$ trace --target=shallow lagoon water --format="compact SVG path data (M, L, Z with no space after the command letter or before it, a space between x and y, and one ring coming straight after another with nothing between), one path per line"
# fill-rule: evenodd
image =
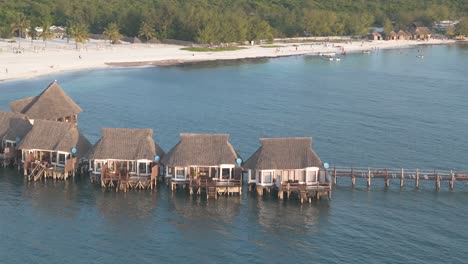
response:
M303 56L254 61L211 63L161 68L124 68L60 73L33 79L0 83L0 109L7 109L10 101L37 94L55 79L85 111L79 117L79 127L93 143L100 137L100 127L151 127L159 144L167 151L178 141L178 133L186 132L231 133L230 141L245 160L259 146L258 137L287 136L312 136L314 149L324 161L334 165L467 170L468 86L468 47L460 46L431 46L397 50L381 50L370 55L352 54L337 62L324 61L316 57ZM222 198L216 201L192 198L184 193L173 194L161 186L156 192L133 192L125 193L103 192L83 177L67 182L28 183L13 170L3 168L0 172L0 235L0 257L8 262L57 263L103 263L206 262L210 263L281 262L285 261L331 263L462 263L467 254L468 234L466 227L468 188L465 183L457 183L452 193L444 184L441 191L435 192L433 182L425 182L418 192L409 181L402 191L395 181L388 190L376 179L370 192L362 184L352 191L349 179L341 179L331 201L325 200L302 206L295 201L278 202L276 198L259 199L245 192L241 197Z

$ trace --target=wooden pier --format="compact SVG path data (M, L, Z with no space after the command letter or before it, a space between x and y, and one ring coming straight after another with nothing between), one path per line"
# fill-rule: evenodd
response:
M47 179L60 180L67 180L70 176L75 178L76 174L83 172L82 171L81 167L78 163L76 158L73 158L69 160L68 159L64 167L59 166L45 162L33 161L35 162L25 162L23 168L24 177L26 175L29 181L38 181L42 179L47 180ZM18 170L22 170L20 166L18 166Z
M157 183L157 178L158 170L154 169L150 176L139 176L131 174L125 170L119 170L112 172L105 170L99 175L91 175L90 178L92 183L96 182L100 182L101 188L106 189L115 189L116 192L121 191L125 192L130 189L147 190L152 190L156 187Z
M468 172L455 172L451 170L438 170L416 169L406 169L402 168L398 169L392 168L364 168L342 167L333 167L329 172L332 178L333 184L337 186L338 178L350 178L352 187L356 186L356 178L361 179L365 179L368 188L370 190L373 179L383 179L386 188L390 186L390 181L397 181L402 189L407 181L413 181L416 189L419 189L421 181L431 181L434 183L436 190L440 190L442 182L448 182L449 189L453 190L456 181L468 181Z
M208 177L198 177L195 179L190 179L189 185L190 195L196 194L197 195L201 195L204 190L208 198L212 198L216 199L220 195L226 195L237 194L242 195L242 181L233 179L225 180L213 180Z

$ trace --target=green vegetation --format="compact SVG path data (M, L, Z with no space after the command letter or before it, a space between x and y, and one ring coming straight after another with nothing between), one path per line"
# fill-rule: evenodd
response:
M77 50L79 46L79 43L82 43L89 39L89 35L87 27L85 24L71 24L67 29L67 38L68 40L71 38L75 39L76 47Z
M145 21L141 24L138 35L140 37L145 37L145 38L147 41L155 37L156 37L156 32L151 24Z
M31 26L41 26L46 21L60 26L84 25L90 33L101 34L112 22L119 28L119 33L130 37L141 36L148 40L155 37L161 39L167 38L208 43L220 43L257 40L271 40L276 37L324 36L331 35L366 35L368 26L384 26L386 31L405 29L410 22L420 21L428 25L437 20L460 19L468 13L468 6L465 0L312 0L140 0L23 0L0 0L0 37L9 37L23 32L29 21Z
M455 34L459 35L468 36L468 18L465 18L460 21L460 22L457 26L456 25Z
M40 34L40 38L44 41L45 46L47 46L47 40L49 39L53 39L54 37L54 35L50 29L51 24L47 21L45 21L42 26L43 30Z
M234 46L228 46L226 47L191 47L181 48L181 50L183 50L195 52L216 52L229 51L233 51L245 49L246 48Z
M111 22L104 30L103 34L107 40L108 39L112 44L116 44L119 41L122 36L119 31L121 31L120 30L117 24L113 22Z

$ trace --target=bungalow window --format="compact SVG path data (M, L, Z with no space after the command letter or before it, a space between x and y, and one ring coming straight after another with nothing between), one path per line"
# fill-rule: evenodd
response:
M66 154L64 153L59 153L58 156L58 163L64 165L66 160Z
M96 168L95 170L96 172L100 172L102 171L102 167L103 163L102 161L96 161L95 164L96 164Z
M276 177L276 181L277 181L281 182L282 176L282 171L281 170L277 170L276 172L275 170Z
M209 176L209 167L200 167L199 169L198 176L205 177Z
M218 168L216 167L211 167L210 170L210 177L213 178L217 178L218 176Z
M176 168L175 172L176 170L176 173L175 178L178 179L185 179L185 172L184 168Z
M167 175L169 176L173 176L174 172L174 167L167 167Z
M263 183L268 184L272 183L273 177L273 171L264 171L263 174Z
M147 162L139 162L138 165L139 174L146 174L150 173L149 167Z
M299 182L303 182L302 183L306 181L306 171L304 170L303 170L299 171L299 173L300 177Z
M250 178L251 181L253 181L257 178L255 176L255 171L251 172L253 171L249 170Z
M307 183L310 183L317 182L317 172L315 171L307 171Z
M53 152L51 152L51 162L53 163L57 163L57 154Z
M90 161L89 163L90 169L91 171L95 171L95 162L94 161Z
M289 180L289 172L286 170L285 169L282 173L282 182L288 182Z
M129 169L128 167L128 171L133 173L137 172L134 170L136 169L135 166L135 162L133 161L129 161L128 163Z
M223 168L222 171L222 179L226 179L224 180L230 179L231 171L231 169L227 168Z

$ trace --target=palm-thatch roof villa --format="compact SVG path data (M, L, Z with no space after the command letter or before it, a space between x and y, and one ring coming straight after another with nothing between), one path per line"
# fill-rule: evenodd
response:
M421 22L414 22L410 24L408 28L408 31L411 35L413 40L427 40L431 38L431 33L430 29Z
M180 133L180 141L163 157L162 162L166 167L165 175L167 180L171 182L171 189L174 190L179 186L190 186L190 193L196 192L199 195L204 188L208 197L217 197L218 194L241 193L242 185L242 169L240 165L242 161L233 147L230 143L228 134L202 134Z
M411 38L411 34L409 34L409 33L405 31L400 29L397 33L398 37L398 40L410 40Z
M13 112L26 115L32 124L34 124L34 120L38 119L62 122L77 123L78 115L82 110L65 92L57 83L57 81L53 81L39 96L30 97L8 103Z
M88 140L82 135L78 129L77 124L59 122L44 120L35 120L34 124L30 132L20 142L17 147L22 153L22 161L24 165L24 174L29 175L31 179L37 180L44 176L45 178L52 177L62 179L68 178L69 173L74 175L78 168L78 162L85 157L91 146Z
M0 111L0 161L4 167L8 165L12 162L17 158L16 151L16 147L18 142L31 130L32 126L24 115L19 114L5 111Z
M288 197L293 192L297 193L301 201L308 200L314 196L318 196L322 193L326 193L330 194L330 185L326 180L323 173L323 165L320 159L312 148L312 138L308 137L300 137L296 138L264 138L260 139L261 147L244 163L244 168L248 170L248 184L256 187L258 195L263 195L264 189L269 192L273 189L278 190L279 199L283 199L284 192L287 192Z
M159 162L163 157L165 153L153 139L153 129L108 128L103 128L101 137L93 147L88 155L91 180L100 178L101 187L117 187L117 190L121 189L126 191L129 188L152 188L156 185L160 170L159 167Z

